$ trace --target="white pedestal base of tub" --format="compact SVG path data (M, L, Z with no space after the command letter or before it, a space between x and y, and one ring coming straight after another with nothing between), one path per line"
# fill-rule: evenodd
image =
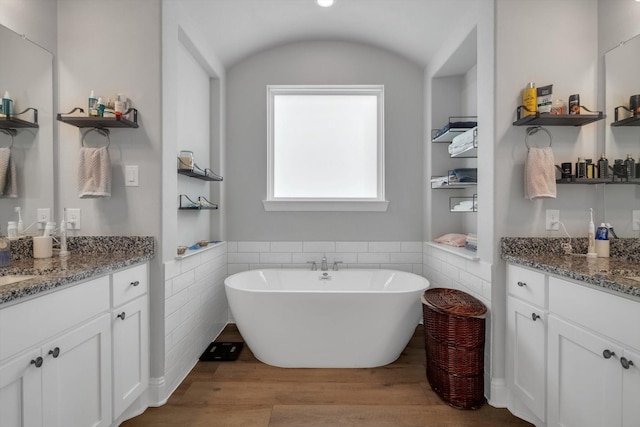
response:
M232 275L224 281L230 308L240 332L257 359L270 365L291 368L359 368L383 366L397 359L414 333L422 314L420 297L430 284L425 278L411 273L389 270L347 270L326 272L288 269L250 270Z

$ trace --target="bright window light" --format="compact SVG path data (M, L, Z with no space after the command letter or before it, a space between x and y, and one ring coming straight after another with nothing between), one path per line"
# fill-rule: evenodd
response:
M268 86L268 116L269 124L268 147L268 187L267 202L329 202L339 204L343 202L384 202L384 155L383 86ZM315 210L309 207L294 210Z

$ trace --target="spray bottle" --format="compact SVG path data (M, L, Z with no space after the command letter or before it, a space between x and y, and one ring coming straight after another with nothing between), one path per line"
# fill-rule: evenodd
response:
M595 245L595 226L593 220L593 210L594 209L590 208L590 221L588 231L588 253L585 255L589 258L596 258L597 256Z

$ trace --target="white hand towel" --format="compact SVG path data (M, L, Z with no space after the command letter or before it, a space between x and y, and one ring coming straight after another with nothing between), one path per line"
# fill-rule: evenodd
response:
M5 197L14 198L18 198L17 179L17 173L15 163L12 158L10 148L0 148L0 196Z
M556 198L556 171L553 153L551 147L539 148L533 147L529 149L525 165L525 198L532 200L538 198Z
M78 178L79 198L111 197L111 169L109 153L107 147L94 148L92 147L81 147L80 154L78 174Z

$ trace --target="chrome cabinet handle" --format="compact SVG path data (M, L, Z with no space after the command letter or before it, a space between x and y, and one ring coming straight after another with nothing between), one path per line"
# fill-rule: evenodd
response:
M611 357L616 355L615 352L608 350L610 349L605 349L603 352L603 357L606 359L612 358Z
M48 354L53 356L53 358L57 358L58 357L60 353L60 349L59 347L55 347L55 348L49 351Z
M534 322L538 319L542 318L539 316L541 315L535 314L537 313L532 313L531 317Z
M140 283L140 282L136 280L136 281L131 282L130 285L134 287L138 286Z
M620 360L620 362L623 368L625 369L629 369L631 367L629 366L634 366L634 364L632 360L629 360L624 357L623 356Z
M517 284L519 287L523 287L527 286L525 282L518 281Z
M36 366L36 368L40 368L42 366L43 362L43 358L39 356L39 357L35 358L37 359L31 360L30 364L32 364Z
M126 314L127 313L123 312L119 314L118 313L117 318L119 318L123 320L125 319L126 315Z

